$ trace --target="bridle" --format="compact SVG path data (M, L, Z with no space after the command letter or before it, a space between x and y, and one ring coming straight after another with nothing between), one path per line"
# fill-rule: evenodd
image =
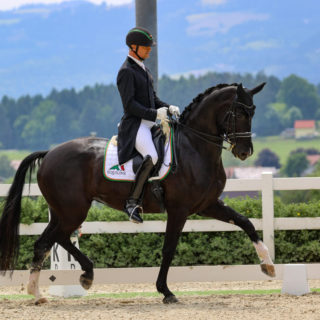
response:
M227 122L227 126L226 132L223 137L223 140L230 144L230 149L232 150L236 145L237 139L242 138L250 138L252 137L252 133L251 131L247 132L236 132L236 107L239 106L243 109L248 116L250 123L254 114L255 106L254 104L248 105L245 104L241 102L237 101L237 96L236 96L231 105L229 110L228 110L224 119L223 123ZM228 131L231 126L231 132Z
M247 113L251 122L255 108L254 104L248 105L241 102L237 101L237 95L236 95L227 112L224 118L223 123L227 123L226 126L226 132L222 135L213 135L202 132L193 128L182 123L178 119L174 121L177 125L182 127L186 129L190 132L195 136L204 141L212 144L218 147L223 149L232 150L236 145L237 139L242 138L248 138L252 137L252 132L236 132L236 107L239 106ZM227 142L230 146L229 148L223 147L223 141ZM231 132L228 131L231 127Z

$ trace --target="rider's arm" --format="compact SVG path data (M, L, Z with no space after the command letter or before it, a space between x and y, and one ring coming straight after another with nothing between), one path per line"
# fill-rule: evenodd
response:
M118 88L122 101L125 113L128 113L140 118L151 121L155 121L157 116L157 111L154 109L148 108L142 105L142 104L135 100L135 95L134 76L131 70L127 69L122 69L119 73L117 79L117 84Z

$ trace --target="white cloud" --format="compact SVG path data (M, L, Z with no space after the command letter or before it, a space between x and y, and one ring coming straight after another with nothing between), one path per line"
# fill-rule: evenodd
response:
M235 71L235 67L231 65L229 65L223 63L219 63L212 66L214 67L201 69L192 70L180 73L173 74L169 76L171 79L176 80L182 77L188 78L189 77L192 75L196 77L199 77L204 75L208 73L209 72L231 72Z
M266 75L272 75L281 74L283 71L283 66L281 65L268 65L270 66L266 66L263 70Z
M240 48L245 50L249 49L254 50L261 50L271 48L275 48L280 46L276 40L271 40L265 41L261 40L259 41L255 41L246 43L245 45Z
M177 80L182 77L187 78L188 78L192 75L196 77L202 76L203 75L211 71L209 68L205 68L205 69L192 70L184 72L173 74L168 77L172 78L170 79Z
M18 19L5 19L1 20L0 18L0 26L3 25L10 25L15 24L20 22L20 20Z
M0 3L0 11L5 11L10 10L17 9L22 6L27 5L32 5L43 4L47 5L54 4L59 4L65 2L69 2L74 1L76 0L1 0ZM97 5L100 5L104 3L108 6L119 6L131 4L134 0L81 0L83 1L90 2Z
M202 4L205 5L219 5L227 3L228 0L201 0Z
M189 27L187 29L187 33L190 35L213 35L217 33L226 33L233 27L249 21L263 21L268 19L270 15L264 14L258 14L246 12L232 12L220 13L213 12L209 13L197 14L187 16L186 18L189 23Z

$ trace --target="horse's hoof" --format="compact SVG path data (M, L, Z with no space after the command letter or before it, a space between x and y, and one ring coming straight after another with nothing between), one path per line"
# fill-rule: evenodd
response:
M175 295L171 295L169 296L168 296L163 299L163 303L166 304L178 303L179 301L176 297Z
M275 275L275 270L274 265L266 264L260 264L261 270L262 272L271 277L275 277L276 273Z
M80 283L82 287L86 290L90 289L90 286L91 288L93 282L92 279L89 279L85 277L82 274L80 277Z
M48 300L44 297L41 298L35 301L35 305L40 305L41 304L48 303Z

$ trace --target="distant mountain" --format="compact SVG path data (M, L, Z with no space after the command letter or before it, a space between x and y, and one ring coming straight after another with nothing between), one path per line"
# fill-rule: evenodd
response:
M292 0L277 1L249 0L238 1L232 0L219 1L213 0L158 0L158 9L159 74L175 76L183 74L202 74L208 71L252 73L263 71L281 78L293 73L303 77L316 84L320 83L320 20L317 15L320 11L320 1L310 0L301 5L300 1ZM40 5L27 6L11 11L0 11L0 98L4 95L17 97L23 94L47 94L54 88L81 88L86 85L115 82L116 74L127 53L124 41L126 33L135 23L134 4L115 7L98 6L84 1L75 1L49 6Z

